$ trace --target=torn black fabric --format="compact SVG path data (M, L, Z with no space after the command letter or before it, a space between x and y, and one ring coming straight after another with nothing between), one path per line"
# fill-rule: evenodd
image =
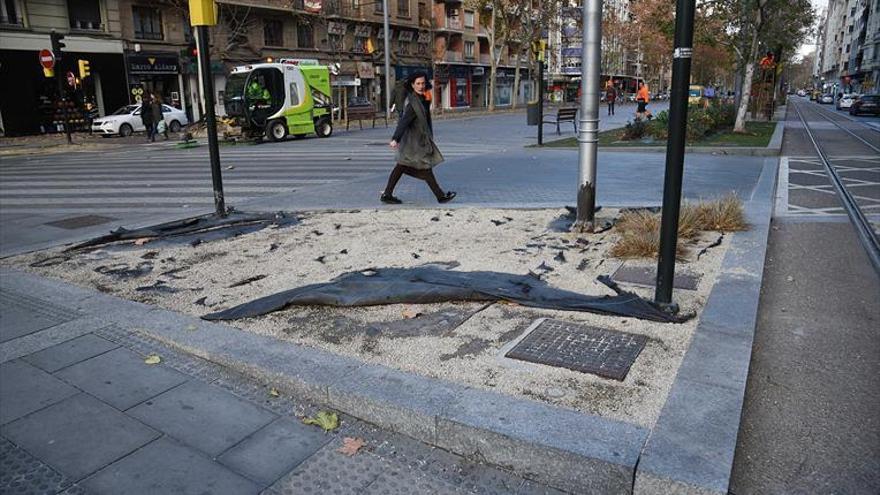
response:
M326 283L313 284L288 290L264 297L221 311L201 316L207 320L232 320L257 316L280 310L290 305L319 305L349 307L405 303L418 304L458 301L491 301L504 300L531 307L572 311L581 311L629 317L661 322L679 322L683 320L658 308L650 302L634 294L612 287L618 294L613 296L590 296L552 287L532 276L487 271L465 272L450 270L448 265L431 264L412 268L387 268L345 273Z
M238 233L249 233L270 226L280 226L293 224L297 222L297 217L282 212L272 213L248 213L231 210L226 216L221 217L213 213L141 228L131 229L120 227L103 236L97 237L65 249L64 252L68 252L105 245L117 242L144 238L155 239L164 239L176 237L210 234L214 237L219 238L229 237Z

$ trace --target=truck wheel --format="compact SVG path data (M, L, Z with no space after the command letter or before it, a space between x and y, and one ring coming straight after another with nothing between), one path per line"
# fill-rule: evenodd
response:
M324 117L319 119L316 123L315 126L316 133L318 137L325 138L331 136L333 129L332 124L329 118Z
M267 130L266 134L269 139L274 142L280 141L286 138L288 133L288 129L286 123L282 120L274 120L267 125Z

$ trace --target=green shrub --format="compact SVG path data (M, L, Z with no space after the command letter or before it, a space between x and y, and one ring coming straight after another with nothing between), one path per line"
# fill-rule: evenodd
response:
M661 120L659 117L654 119L647 124L647 128L646 133L650 136L658 140L666 140L668 137L668 120ZM666 112L665 111L660 113L662 114ZM668 115L664 117L668 117Z
M699 140L714 129L714 121L708 111L700 107L692 107L688 109L687 138L688 141L694 141Z
M663 126L667 126L669 121L669 110L664 110L659 112L654 116L653 121L657 123L662 123Z
M632 140L639 139L643 138L646 132L647 127L644 121L636 119L638 120L631 121L626 124L622 137L623 140Z

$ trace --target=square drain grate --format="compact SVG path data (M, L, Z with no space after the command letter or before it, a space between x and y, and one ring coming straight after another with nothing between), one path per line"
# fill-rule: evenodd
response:
M99 225L115 220L117 219L115 218L98 215L84 215L46 223L44 224L56 227L70 230Z
M623 263L614 273L611 278L616 282L620 282L651 287L655 287L657 274L656 267L640 266L630 266ZM676 271L673 283L673 287L686 290L696 290L700 280L700 276L695 274L680 271Z
M504 356L511 358L536 363L565 368L576 371L595 374L604 377L622 381L645 345L647 338L643 336L555 320L547 319L542 321Z

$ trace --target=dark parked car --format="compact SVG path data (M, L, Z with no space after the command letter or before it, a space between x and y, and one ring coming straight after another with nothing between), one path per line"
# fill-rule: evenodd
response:
M872 94L870 95L863 95L861 96L853 102L849 109L849 113L852 115L868 114L875 115L880 115L880 94Z

